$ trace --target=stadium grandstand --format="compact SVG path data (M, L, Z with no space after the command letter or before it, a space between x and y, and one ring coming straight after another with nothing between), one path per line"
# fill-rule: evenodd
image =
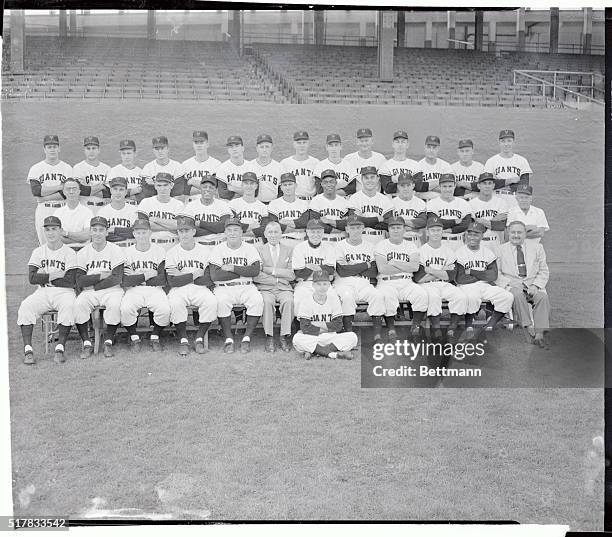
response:
M243 101L251 102L463 106L561 108L603 104L604 43L603 12L587 8L580 10L552 10L519 9L500 11L397 11L297 10L201 11L76 10L36 11L10 10L5 18L2 81L2 99L79 99Z

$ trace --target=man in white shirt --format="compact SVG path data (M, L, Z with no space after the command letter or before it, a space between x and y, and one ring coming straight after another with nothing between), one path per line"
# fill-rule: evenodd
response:
M343 197L355 193L355 188L356 182L352 180L354 174L351 172L352 168L347 159L341 156L342 146L341 136L335 132L326 136L326 149L329 157L319 162L315 168L314 175L317 182L319 192L321 191L320 182L322 179L322 173L326 171L333 170L336 174L337 181L336 188L337 195Z
M280 178L284 171L284 169L280 162L272 159L271 155L273 147L273 143L271 135L267 134L261 134L257 136L256 143L257 158L249 162L250 171L254 172L258 178L258 199L262 202L266 204L279 197L280 182Z
M517 205L511 208L508 212L508 226L511 222L520 221L524 223L526 227L526 241L530 242L539 243L546 232L550 230L545 214L543 210L532 205L533 191L531 185L519 184L516 191L516 199Z
M202 130L196 130L192 135L194 154L195 155L181 163L177 178L183 178L185 182L185 188L186 204L196 200L200 199L200 188L202 179L208 175L214 175L216 170L221 162L208 154L209 141L207 132Z
M300 199L310 201L316 193L316 187L314 171L320 160L308 154L310 142L308 132L304 131L294 132L293 143L295 154L284 159L280 162L286 173L293 173L296 179L296 196Z
M66 205L56 210L54 214L62 223L62 230L61 234L62 242L70 247L75 251L80 250L90 239L90 221L94 216L92 211L86 206L80 203L80 185L76 179L68 178L63 185L63 192L66 199Z
M79 181L87 190L87 195L83 195L82 202L88 206L94 214L109 201L109 197L108 191L105 191L105 185L110 168L107 164L100 162L99 157L100 150L98 137L94 136L86 136L83 143L84 149L85 159L74 166L73 173L73 177Z
M469 200L477 195L472 191L478 190L477 183L479 177L484 171L484 164L473 160L474 154L474 145L472 139L463 139L458 141L458 148L457 152L459 160L452 164L451 168L456 180L456 186L454 196L459 197L464 197Z
M373 151L374 139L372 130L369 128L359 128L356 134L356 144L359 151L346 155L345 160L351 165L351 181L355 180L355 190L358 191L362 190L362 169L366 167L373 167L377 169L381 168L386 161L385 157L380 153ZM351 187L349 182L349 189Z
M439 196L439 178L444 174L453 173L449 163L442 159L438 158L440 146L440 138L437 136L426 136L424 149L425 157L419 161L419 167L418 172L422 175L421 180L417 182L415 189L417 196L424 200L428 200Z
M379 170L381 182L382 191L387 194L393 194L397 192L397 184L399 175L404 174L415 175L418 171L418 163L414 160L407 157L407 153L409 146L409 141L407 132L403 130L394 132L392 145L394 153L393 157L385 161Z

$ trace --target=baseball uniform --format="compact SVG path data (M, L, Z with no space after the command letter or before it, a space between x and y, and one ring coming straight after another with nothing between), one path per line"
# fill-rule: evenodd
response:
M128 188L128 193L125 201L130 205L136 206L138 203L138 194L134 193L135 188L141 187L142 173L142 169L136 165L129 169L122 164L118 164L109 170L107 177L106 186L110 185L111 180L116 177L123 177L127 180Z
M338 190L343 189L350 183L353 178L354 174L352 165L344 158L337 164L333 163L328 157L318 163L315 167L314 172L315 178L320 179L323 172L330 169L337 173L337 182L336 189Z
M320 162L316 157L309 156L304 160L297 160L294 155L283 159L280 163L285 172L290 172L294 174L296 179L296 197L309 201L316 195L315 169Z
M361 170L363 167L372 166L378 170L386 163L386 158L380 153L372 151L370 157L366 158L360 156L358 152L348 154L343 158L349 166L351 176L349 182L354 179L356 180L356 190L357 192L362 190L361 177Z
M73 177L79 181L83 185L87 186L102 185L106 185L108 174L110 171L110 165L100 162L95 166L84 160L75 165L73 169ZM85 196L81 198L83 204L87 206L96 215L101 207L107 204L111 200L108 198L103 199L101 195L97 196Z
M510 157L504 157L500 154L494 155L487 160L484 166L484 171L492 173L496 179L504 179L519 178L524 174L532 174L533 172L527 160L520 155L515 153ZM514 183L495 191L504 198L509 207L516 205L516 201L514 196L518 183ZM525 184L529 184L528 180Z
M57 210L52 214L61 220L62 224L62 229L67 232L82 232L88 230L90 226L90 220L94 216L92 211L86 206L79 203L75 208L71 209L67 204ZM85 244L75 242L73 243L64 243L76 250L80 249Z
M217 166L215 174L218 180L226 185L228 190L234 193L234 196L242 194L242 175L248 171L252 171L252 167L249 161L244 160L242 164L236 164L229 159Z
M337 222L346 218L349 210L349 204L345 197L336 195L334 199L329 199L323 194L318 194L309 202L309 209L318 214L319 218L327 218ZM336 242L340 241L346 237L346 232L337 228L335 224L329 233L325 233L322 240L328 242Z
M202 202L201 198L197 198L185 206L179 214L193 217L198 227L195 239L199 243L206 246L213 246L225 240L225 236L223 230L223 225L219 223L223 217L231 217L232 211L226 201L221 199L215 198L211 204L207 205Z
M181 201L175 198L171 198L168 202L163 203L159 201L158 196L142 199L137 208L137 212L146 215L148 219L155 218L160 219L164 222L171 222L176 220L176 216L182 213L184 205ZM165 230L163 231L156 231L152 232L151 241L152 243L161 245L167 252L177 242L177 236L176 232Z
M385 229L377 229L369 226L377 226L383 222L385 218L393 214L394 208L391 200L386 196L378 192L371 196L367 195L361 190L349 197L348 204L349 209L354 210L357 215L366 219L372 219L376 218L379 221L375 224L366 224L363 234L363 239L368 242L375 244L384 239L386 235Z
M471 165L466 166L459 161L457 161L451 165L451 172L455 177L456 182L463 181L468 181L471 183L477 183L479 176L485 171L482 163L473 160ZM472 198L474 194L471 189L466 189L462 187L456 187L455 192L455 196L463 196L470 193Z
M295 271L303 269L309 264L317 265L319 268L325 265L335 268L336 262L336 253L335 246L330 243L322 242L314 248L307 239L296 245L293 249L292 256L292 269ZM298 280L294 290L294 303L299 304L300 300L305 296L312 293L312 273L305 279ZM329 287L333 294L336 294L332 287Z
M192 157L182 162L178 171L178 177L183 177L186 183L193 178L198 179L198 183L204 177L208 175L214 175L221 162L213 157L209 156L206 160L202 161L197 160L195 156ZM185 184L185 192L187 196L186 204L198 200L200 196L199 192L192 193L192 186Z
M419 163L413 159L407 158L400 160L393 157L384 161L379 170L378 169L380 177L390 177L392 182L396 185L400 173L407 173L414 176L419 170ZM396 188L390 191L396 192Z
M421 199L414 195L413 195L410 200L402 200L399 196L395 196L392 200L394 215L402 218L406 221L414 219L421 213L426 211L426 203ZM415 244L418 247L420 247L422 234L420 231L415 231L407 229L404 234L404 239Z
M261 165L255 159L249 162L249 171L253 172L257 175L259 188L257 197L261 201L266 204L279 197L280 177L285 170L279 161L272 160L266 165Z
M308 209L308 201L298 198L291 202L287 201L284 197L280 197L271 201L268 207L268 213L273 216L282 224L284 220L298 220ZM283 232L283 243L292 247L305 239L305 229L293 229L292 230Z
M99 210L98 215L107 219L109 228L115 228L114 232L107 235L107 240L119 246L124 247L130 246L135 243L131 233L131 228L137 218L137 208L133 205L128 204L127 201L121 209L115 209L110 203Z
M544 211L540 208L531 205L526 213L517 205L508 210L507 226L514 221L521 221L527 226L543 227L545 231L549 231L549 225L546 217ZM540 236L535 238L526 238L525 240L535 243L539 243L541 240Z
M188 306L198 307L199 323L211 323L217 318L217 299L207 287L192 282L181 286L172 287L167 295L170 307L170 321L175 324L186 322L188 317ZM165 262L166 272L170 269L177 269L181 275L193 274L198 270L206 270L210 253L210 248L196 243L192 250L187 250L179 243L166 252Z
M265 204L257 198L251 202L245 201L243 197L233 199L228 202L228 206L233 213L234 217L239 219L242 224L246 224L254 227L253 229L260 228L263 218L268 216L268 210ZM262 238L254 235L251 229L243 235L243 241L250 244L263 244Z
M35 214L35 227L38 238L41 245L46 242L43 227L43 222L46 217L54 214L55 210L65 205L64 199L44 201L41 196L41 187L47 186L56 187L62 187L64 181L69 177L73 177L73 170L71 166L61 160L53 165L49 164L43 160L32 166L28 172L26 183L29 184L37 202Z
M467 203L470 205L472 217L476 220L480 218L489 220L498 214L508 211L508 207L504 199L505 197L493 195L490 201L483 201L478 197L474 198ZM495 231L487 228L482 238L485 245L497 255L498 248L504 240L504 230Z
M143 200L157 195L153 182L154 178L161 172L168 173L175 179L171 192L171 197L176 198L183 196L185 188L185 181L177 181L180 177L181 164L177 161L170 159L167 164L163 165L159 164L155 158L145 165L142 169L141 183L142 189L140 196Z
M435 215L444 221L444 227L442 237L443 244L447 245L454 250L458 249L463 243L464 232L453 233L454 228L460 225L454 221L458 219L462 221L471 215L472 211L471 207L465 199L457 197L453 197L450 201L446 201L439 197L427 201L427 212Z
M263 312L263 297L254 284L251 276L239 276L239 278L223 281L216 281L214 291L218 304L217 317L230 317L234 305L244 304L248 316L261 316ZM255 246L244 242L236 249L229 247L226 241L212 248L209 260L210 264L220 268L224 265L232 265L238 267L246 267L256 262L262 262Z
M425 157L418 162L418 172L422 173L422 186L428 185L429 181L434 180L439 180L443 174L452 173L451 166L449 163L440 158L436 158L436 162L433 164L428 163ZM423 199L429 200L439 196L439 187L437 186L425 192L419 191L415 194Z

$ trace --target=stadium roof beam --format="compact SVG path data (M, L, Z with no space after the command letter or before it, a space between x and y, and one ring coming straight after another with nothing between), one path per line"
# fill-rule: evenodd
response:
M12 9L10 13L10 70L14 73L24 73L24 57L25 35L25 12L21 9Z
M147 10L147 37L150 41L156 39L156 23L155 10Z
M65 9L60 9L59 12L59 38L63 38L67 37L68 32L68 28L67 13Z
M394 41L396 36L395 23L395 12L391 11L377 11L378 21L378 75L381 81L389 82L393 81Z
M447 11L447 21L448 43L448 49L455 49L456 27L456 11Z
M405 48L406 38L406 30L405 13L402 9L397 12L397 47L401 48Z
M550 26L549 49L549 54L558 53L559 37L559 8L552 7L554 8L550 8Z
M483 38L484 14L483 10L475 10L475 32L474 49L478 51L483 51Z
M593 29L593 9L590 7L584 7L583 10L583 54L591 54L592 33Z
M517 40L517 50L521 52L525 50L526 36L526 27L525 8L518 8L517 11L516 32Z

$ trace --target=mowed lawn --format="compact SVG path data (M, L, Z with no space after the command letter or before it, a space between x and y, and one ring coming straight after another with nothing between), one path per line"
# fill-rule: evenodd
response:
M103 162L117 163L117 142L126 136L136 139L141 165L151 159L150 138L165 133L171 141L171 157L181 161L191 155L190 131L204 127L211 136L211 155L224 160L226 136L241 133L247 144L246 158L254 158L254 139L260 131L273 134L276 159L291 153L291 134L300 128L310 131L313 155L324 158L324 134L338 131L346 141L345 152L354 151L354 130L365 125L375 130L377 150L390 156L391 132L402 127L411 135L411 155L419 157L426 134L438 134L442 140L441 157L454 162L456 140L469 136L476 144L476 159L483 161L497 150L497 132L504 127L517 131L517 151L528 158L534 170L534 204L545 209L552 229L545 243L552 273L549 288L557 327L602 327L603 260L603 113L562 111L392 107L225 105L182 103L47 103L3 103L3 178L14 486L16 514L66 514L77 518L96 496L106 498L109 508L132 507L162 511L155 486L186 474L197 484L179 502L211 510L212 519L514 519L526 523L567 523L577 530L602 529L601 479L592 488L593 466L588 454L592 438L603 433L603 391L578 389L407 389L361 390L359 361L299 360L295 354L266 356L259 336L251 354L227 356L214 352L221 340L211 337L212 353L179 361L172 343L166 354L133 356L123 350L111 359L75 360L79 345L74 335L68 344L68 363L57 367L49 358L30 368L22 366L21 342L15 324L18 302L33 289L26 281L26 261L37 240L33 228L34 205L25 179L29 166L42 158L41 141L45 133L59 133L63 159L72 164L82 159L82 137L91 133L101 137ZM518 335L502 332L495 339L507 350L509 371ZM16 496L30 484L36 489L26 506Z

